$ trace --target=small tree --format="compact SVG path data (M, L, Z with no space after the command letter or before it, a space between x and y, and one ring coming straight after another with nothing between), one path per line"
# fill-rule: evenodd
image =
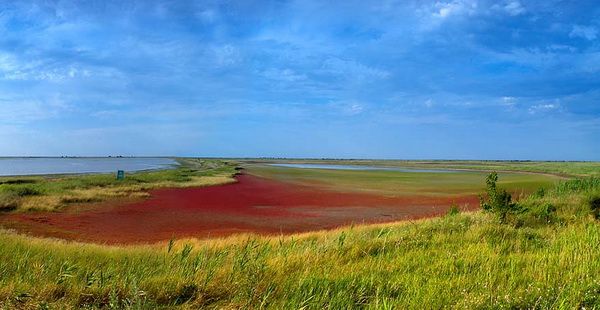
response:
M512 202L512 197L506 190L497 188L496 184L498 180L497 172L494 171L487 176L486 181L486 187L487 199L482 195L479 196L481 209L496 215L501 223L506 223L507 219L507 215L517 213L520 209L516 203Z

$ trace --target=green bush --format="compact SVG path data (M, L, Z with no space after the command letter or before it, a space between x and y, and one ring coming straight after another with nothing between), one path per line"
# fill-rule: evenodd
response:
M16 193L10 192L0 192L0 212L5 211L10 211L14 210L18 207L19 203L19 197Z
M489 212L497 216L501 224L502 223L506 223L509 216L514 215L522 211L520 207L512 201L512 197L506 190L498 188L496 184L498 180L497 172L491 172L486 179L486 189L487 199L482 195L480 195L480 207L487 212Z
M454 216L460 214L460 209L456 204L452 204L450 208L447 213L448 216Z
M535 208L531 209L530 211L533 216L537 219L542 221L546 223L551 223L555 221L556 219L556 212L557 210L555 206L550 203L546 202L547 203L542 203L536 204Z
M543 198L546 194L546 189L542 187L541 187L537 189L536 192L533 193L532 196L538 198Z
M19 197L32 196L39 195L42 193L38 189L32 186L11 186L3 189L2 192L15 195Z

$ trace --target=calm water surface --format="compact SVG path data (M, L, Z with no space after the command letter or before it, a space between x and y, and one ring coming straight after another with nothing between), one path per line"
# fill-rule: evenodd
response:
M364 165L354 165L320 164L268 164L273 166L293 168L310 169L317 169L340 170L353 170L364 171L373 170L396 171L402 172L433 173L450 173L457 172L456 170L440 169L425 169L413 168L391 167L370 166Z
M27 175L69 174L90 173L104 173L115 172L118 170L124 170L130 172L146 170L165 169L172 168L178 164L175 160L168 158L0 158L0 176Z

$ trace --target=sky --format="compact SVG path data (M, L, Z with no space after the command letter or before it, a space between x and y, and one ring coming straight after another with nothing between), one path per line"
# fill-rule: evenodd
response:
M169 156L462 159L600 160L600 3L596 1L455 0L451 1L309 1L0 1L0 156L51 156L160 155Z

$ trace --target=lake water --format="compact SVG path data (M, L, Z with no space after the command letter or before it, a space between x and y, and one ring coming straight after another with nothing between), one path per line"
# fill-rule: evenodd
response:
M0 176L27 175L69 174L94 173L104 173L115 172L119 170L130 172L146 170L167 169L178 165L175 160L168 158L0 158Z
M370 166L364 165L359 165L317 164L268 164L273 166L293 168L308 169L317 169L340 170L352 170L365 171L374 170L393 171L406 172L429 173L450 173L457 172L456 170L440 169L425 169L413 168L391 167Z

